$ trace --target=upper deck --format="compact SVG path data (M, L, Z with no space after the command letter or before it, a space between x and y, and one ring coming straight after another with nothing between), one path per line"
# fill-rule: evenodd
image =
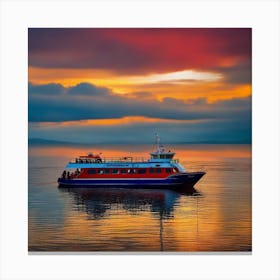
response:
M167 160L169 161L155 160L149 159L142 157L105 157L98 160L97 160L90 158L85 159L84 157L83 159L77 158L72 160L68 163L66 167L69 168L86 168L113 167L141 168L152 167L171 167L179 162L179 160L177 159Z
M80 158L71 159L69 163L89 164L106 163L112 163L110 162L119 163L140 163L159 162L179 162L179 159L161 158L155 158L135 157L101 157L97 159L96 158L82 157L78 157Z

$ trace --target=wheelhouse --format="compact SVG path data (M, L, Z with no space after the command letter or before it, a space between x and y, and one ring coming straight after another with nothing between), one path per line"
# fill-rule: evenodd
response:
M157 151L150 153L151 157L149 161L152 162L168 162L172 161L175 154L175 153L169 150L167 152L165 149L162 145L159 145Z

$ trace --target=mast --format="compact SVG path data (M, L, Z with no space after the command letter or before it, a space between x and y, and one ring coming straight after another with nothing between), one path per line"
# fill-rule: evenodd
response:
M157 152L160 152L160 138L158 134L156 132L155 134L156 138Z

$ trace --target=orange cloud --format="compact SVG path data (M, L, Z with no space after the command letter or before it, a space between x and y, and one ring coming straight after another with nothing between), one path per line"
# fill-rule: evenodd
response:
M29 67L29 81L35 84L59 83L66 87L73 86L82 82L87 82L95 85L99 87L106 87L118 94L126 94L128 97L130 93L141 92L146 92L159 100L168 97L176 98L186 100L200 98L205 98L209 101L221 100L235 98L246 97L251 95L251 84L230 84L224 82L222 74L209 72L186 71L165 73L166 74L135 76L117 75L109 71L103 71L87 69L45 69ZM144 98L142 94L140 98Z
M180 120L172 119L152 118L140 116L128 116L126 117L110 119L91 119L74 121L56 122L41 122L34 124L33 125L37 127L69 127L96 126L113 126L117 125L121 126L139 123L143 124L144 123L152 123L156 124L161 123L169 124L176 123L196 123L203 122L207 121L205 119L201 120Z

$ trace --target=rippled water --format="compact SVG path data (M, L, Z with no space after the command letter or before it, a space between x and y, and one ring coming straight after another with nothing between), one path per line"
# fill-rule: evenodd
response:
M65 189L57 188L57 179L63 170L65 165L70 158L90 152L92 147L86 146L29 146L29 181L28 196L29 216L28 223L29 251L136 251L208 252L239 251L251 251L251 230L252 226L251 213L251 145L173 145L180 162L191 171L205 169L207 173L198 183L194 190L184 193L180 193L169 190L103 189ZM149 145L129 146L97 146L93 151L102 151L104 156L121 156L125 155L138 156L147 154L153 148Z

